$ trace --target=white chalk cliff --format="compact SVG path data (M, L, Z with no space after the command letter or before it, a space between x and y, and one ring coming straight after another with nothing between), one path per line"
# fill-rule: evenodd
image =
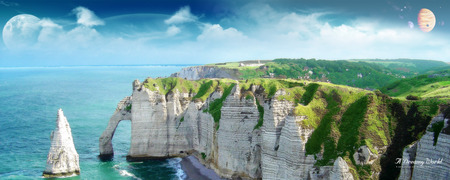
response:
M171 77L178 77L189 80L197 80L205 78L224 78L237 79L239 78L234 76L238 73L236 70L230 69L224 69L214 66L194 66L192 67L187 67L180 70L182 71L172 74Z
M333 166L312 167L316 161L313 155L305 155L305 145L313 130L302 128L300 124L307 117L293 115L294 103L287 101L279 100L275 97L285 94L284 90L277 91L272 99L265 99L259 92L263 91L260 86L254 85L250 88L256 98L243 98L240 91L239 83L232 89L231 93L224 101L221 110L221 117L217 128L213 116L205 111L214 100L222 97L223 92L218 89L210 95L205 102L191 100L195 94L183 93L176 90L165 95L158 92L149 90L136 80L133 84L133 94L120 102L106 129L99 140L101 156L109 156L113 154L113 149L111 142L117 124L122 120L131 120L131 145L128 155L129 160L144 158L164 158L178 156L194 155L206 166L212 169L221 177L233 179L238 177L244 179L331 179L336 176L342 179L353 179L346 162L341 158L336 160ZM259 113L256 100L264 109L264 119L262 127L255 128L259 118ZM322 172L317 174L316 170Z
M43 177L55 177L76 175L80 174L79 160L79 156L76 150L74 145L70 126L66 118L63 113L62 109L59 108L56 121L56 126L55 130L51 134L51 145L50 150L48 154L46 168L43 173Z
M444 118L443 114L441 114L434 118L428 127L428 129L431 128L432 124L440 121L444 121L444 129L440 133L435 146L434 144L434 133L429 131L424 134L420 140L414 143L408 147L404 149L403 153L402 162L402 167L399 179L404 180L402 179L425 180L446 180L450 179L450 134L443 132L445 128L448 128L449 124L449 119ZM415 162L413 163L404 163L406 162Z

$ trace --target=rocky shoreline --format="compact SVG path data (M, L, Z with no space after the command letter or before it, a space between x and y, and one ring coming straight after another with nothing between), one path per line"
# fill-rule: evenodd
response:
M214 172L214 170L206 168L203 164L200 163L196 157L192 156L188 156L181 159L183 160L180 163L183 170L186 174L187 176L186 180L218 180L222 179Z

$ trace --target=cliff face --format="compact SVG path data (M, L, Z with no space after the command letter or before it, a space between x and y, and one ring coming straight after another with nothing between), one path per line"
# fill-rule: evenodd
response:
M438 138L434 146L434 132L427 131L422 137L419 141L411 145L403 151L403 156L401 160L401 167L402 167L399 179L427 179L442 180L450 178L450 135L442 130L439 134ZM444 122L444 129L448 127L449 119L444 118L443 114L441 114L434 118L428 127L428 129L432 129L432 124L439 122Z
M295 117L290 115L293 108L293 103L286 101L281 101L274 99L269 103L264 105L266 110L264 116L264 125L262 129L263 133L262 154L262 165L263 177L269 179L306 179L315 162L313 155L305 156L305 144L312 131L308 129L304 129L299 125L300 121L304 120L304 117ZM277 95L285 94L281 90ZM266 121L267 118L270 121Z
M122 120L131 120L132 128L131 146L128 155L128 160L194 155L205 165L224 178L267 179L378 179L383 168L380 163L386 155L388 146L394 148L390 131L398 126L418 134L423 132L427 124L421 128L413 122L419 121L408 115L417 110L417 106L413 104L403 118L392 119L392 128L387 109L389 102L385 96L373 92L325 83L313 83L305 81L264 79L256 79L239 82L231 79L190 81L179 78L164 78L162 79L148 79L142 83L136 80L133 84L133 94L120 102L106 129L99 140L101 157L111 157L113 153L111 140L118 123ZM437 146L433 146L433 133L426 133L418 144L403 154L404 159L426 159L431 152L438 153L432 158L448 155L448 133L441 133ZM409 166L402 169L401 176L407 178L413 176L426 178L431 177L444 178L449 176L443 172L449 168L448 162L443 162L441 167L434 169L417 168ZM400 106L396 109L403 112L404 107L399 103L393 103ZM398 140L404 140L401 132L394 132L399 134ZM406 123L405 127L395 124ZM438 172L445 175L437 177ZM434 109L430 106L423 109ZM404 146L398 149L400 153Z
M305 156L305 144L313 130L302 128L301 122L308 117L293 115L294 104L286 100L277 100L278 96L286 95L285 91L277 91L273 97L269 99L265 98L262 87L255 85L248 89L255 95L249 98L240 93L240 84L236 81L229 95L224 99L219 122L215 121L213 116L208 112L215 100L222 98L224 91L218 88L203 102L191 100L195 94L180 92L176 89L164 95L157 91L152 91L136 80L133 84L133 94L120 102L106 129L100 138L100 155L109 156L113 154L111 141L115 128L120 120L130 119L132 123L131 147L128 156L129 160L145 158L163 158L177 156L195 155L204 165L215 170L217 174L225 178L234 178L255 179L259 178L270 179L331 179L335 177L344 177L341 179L352 179L352 175L348 171L347 163L341 159L337 159L334 165L313 168L315 162L314 155ZM264 109L263 126L257 127L260 115L258 104ZM129 111L125 107L132 107Z
M237 70L229 69L225 70L221 68L213 66L195 66L193 67L188 67L184 68L179 72L172 74L171 77L178 77L189 80L197 80L205 78L222 78L237 79L239 78L235 76L238 72Z
M46 168L43 173L43 177L53 177L68 176L80 174L79 160L79 156L76 150L74 145L70 126L68 122L61 109L58 110L55 130L51 134L51 146L48 155Z

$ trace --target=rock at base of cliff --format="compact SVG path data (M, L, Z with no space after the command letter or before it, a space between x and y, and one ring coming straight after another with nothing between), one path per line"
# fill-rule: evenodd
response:
M349 171L349 168L345 160L340 157L339 157L335 160L334 164L333 169L330 175L330 179L337 180L353 180L353 176L352 175Z
M72 176L80 174L79 160L79 156L76 150L74 145L70 126L66 118L63 113L62 109L59 108L56 121L56 126L55 130L51 134L51 145L50 150L48 154L46 168L43 173L43 177L51 177Z
M76 172L64 173L54 173L56 174L48 173L44 172L43 175L44 178L50 178L65 177L78 176L80 173L80 171L74 171Z
M374 162L378 157L374 154L371 151L368 147L369 146L364 145L359 148L358 149L354 154L353 157L355 160L357 165L360 165L373 164Z
M209 169L204 166L193 156L189 156L182 158L181 164L183 171L185 171L188 180L192 179L193 180L220 180L221 178L211 169Z

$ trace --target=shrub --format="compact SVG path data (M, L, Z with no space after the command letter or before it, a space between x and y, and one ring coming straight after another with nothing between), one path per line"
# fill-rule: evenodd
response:
M203 151L201 154L203 160L207 159L206 158L206 155Z
M421 99L417 96L411 95L409 95L405 98L408 100L418 100Z
M257 107L259 112L259 117L258 122L255 126L254 129L259 129L263 124L264 110L263 106L260 105L258 100L256 100Z
M125 110L128 111L130 111L132 107L132 105L130 104L127 106L126 106Z
M253 96L249 94L247 95L246 95L245 99L248 100L254 99L253 98Z

